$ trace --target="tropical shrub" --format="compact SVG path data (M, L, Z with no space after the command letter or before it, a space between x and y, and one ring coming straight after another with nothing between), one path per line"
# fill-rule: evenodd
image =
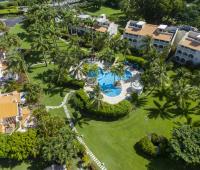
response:
M138 149L145 154L149 156L151 156L155 157L159 155L164 155L166 152L168 146L168 142L167 138L166 138L162 136L157 135L156 133L153 133L146 136L140 140L137 144L137 149Z
M83 90L81 89L77 91L76 90L75 94L71 97L70 102L72 105L74 107L80 111L82 111L80 112L88 115L86 116L91 116L96 118L97 119L111 120L115 120L125 116L129 114L132 108L132 106L130 102L126 100L114 105L106 103L102 101L101 102L100 108L98 108L94 106L86 92Z
M94 107L92 106L94 105L89 105L88 107L88 111L91 115L95 115L98 118L102 119L113 120L121 118L129 114L132 108L132 106L129 101L125 100L119 103L114 105L103 102L102 103L101 107L99 108L101 109L98 109Z
M126 60L131 63L137 63L140 67L144 67L145 63L146 65L146 60L144 58L140 57L133 56L129 55L130 56L126 56Z
M82 111L86 110L87 106L86 108L87 103L89 103L89 96L87 96L87 95L84 91L83 89L79 89L81 90L77 90L73 95L70 100L70 102L72 105L74 107L78 110Z
M179 128L174 128L172 132L172 137L169 141L169 148L170 156L174 161L174 159L183 161L187 164L192 165L200 165L200 127L194 127L183 125L185 126L177 127Z
M75 89L83 88L85 86L85 82L82 80L72 79L70 80L65 83L66 85L74 88Z
M153 157L157 156L158 147L153 145L153 144L151 140L148 136L146 136L140 140L137 144L139 150L146 154L150 156L154 156Z

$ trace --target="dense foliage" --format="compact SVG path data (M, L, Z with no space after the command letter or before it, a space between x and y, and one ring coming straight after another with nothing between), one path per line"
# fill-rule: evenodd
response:
M144 18L146 21L155 23L165 22L175 24L175 23L182 24L191 25L196 27L200 27L199 17L200 12L199 11L200 6L199 5L199 1L192 1L188 2L184 0L172 0L174 1L168 0L142 0L144 1L138 0L123 0L121 4L121 9L125 12L126 16L130 18L131 19L135 19Z
M0 152L0 158L6 158L13 159L19 161L25 160L29 158L35 158L38 153L38 144L37 135L35 130L30 130L24 133L16 132L9 136L5 135L0 135L0 141L1 145Z
M200 152L200 142L199 144L200 138L200 127L182 126L183 127L174 128L173 132L172 133L172 137L169 142L170 150L170 155L172 159L181 160L183 160L185 163L193 165L200 165L200 156L199 158Z
M165 155L168 144L168 140L165 137L157 135L158 134L152 133L147 136L143 137L136 145L137 149L145 154L149 156L155 157L161 155Z
M100 119L109 120L118 119L125 116L129 114L132 108L132 106L129 101L125 100L119 103L114 105L103 102L104 101L97 101L97 98L94 102L83 90L79 90L72 96L71 101L72 106L86 114L88 116L92 116L96 118L96 119ZM97 107L98 103L99 102L99 108Z

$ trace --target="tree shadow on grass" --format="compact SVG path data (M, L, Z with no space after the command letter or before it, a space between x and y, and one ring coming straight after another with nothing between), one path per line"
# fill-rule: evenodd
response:
M136 107L139 108L144 107L147 103L148 102L147 97L139 97L139 98L135 104Z
M27 163L31 165L26 169L29 170L43 170L49 166L51 166L43 160L41 159L31 159L33 160L28 160Z
M200 168L200 167L193 167L185 165L185 163L181 161L174 161L169 158L165 157L167 158L158 158L152 159L148 165L146 165L147 169L148 170L199 170Z
M199 170L199 168L195 167L187 166L183 163L185 162L177 161L175 161L171 160L166 154L166 157L151 157L145 154L138 148L137 143L133 146L133 147L137 154L148 160L149 160L149 164L147 165L146 166L147 170Z
M174 103L173 105L170 101L169 103L168 101L162 104L158 102L155 100L152 102L154 103L154 107L144 109L148 111L148 117L152 119L155 119L159 117L163 119L170 119L175 117L171 114L171 110L174 105Z
M13 160L5 159L0 159L0 168L3 169L5 168L9 169L7 168L12 169L17 166L21 164L23 162Z
M168 93L169 93L168 89L158 89L154 91L152 95L153 95L153 97L157 98L161 101L162 101L166 98L167 99L170 97Z

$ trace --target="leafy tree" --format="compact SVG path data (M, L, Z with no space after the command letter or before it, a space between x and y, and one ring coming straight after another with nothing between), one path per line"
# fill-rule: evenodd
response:
M16 132L9 136L7 141L8 149L8 158L13 159L20 161L25 160L29 158L35 158L38 153L38 147L37 134L35 130L28 130L28 131L24 133L18 132Z
M26 101L29 103L37 103L39 101L41 93L41 88L38 84L34 84L28 83L24 85L24 90L26 93Z
M200 127L194 127L183 125L185 126L177 127L179 128L174 128L172 132L172 137L169 142L169 149L170 155L172 159L181 160L182 160L186 163L192 165L200 165L200 156L199 158L200 152L200 142L199 144L200 138Z
M44 160L49 162L58 164L63 165L68 165L71 163L73 156L75 156L77 154L76 143L77 142L76 138L76 134L66 127L62 127L64 128L59 129L57 134L54 136L50 136L46 138L42 141L42 156Z

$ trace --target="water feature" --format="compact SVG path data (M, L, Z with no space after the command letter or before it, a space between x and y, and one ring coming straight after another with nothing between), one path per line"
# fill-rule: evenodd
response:
M125 80L123 81L130 79L132 77L132 73L130 71L126 70L124 71L124 75L121 77L112 73L113 72L102 70L104 69L99 68L98 73L98 74L94 72L90 72L88 75L88 77L97 77L97 80L103 93L108 96L113 97L117 96L121 93L121 89L122 90L120 86L116 86L116 82L117 82L121 80Z

